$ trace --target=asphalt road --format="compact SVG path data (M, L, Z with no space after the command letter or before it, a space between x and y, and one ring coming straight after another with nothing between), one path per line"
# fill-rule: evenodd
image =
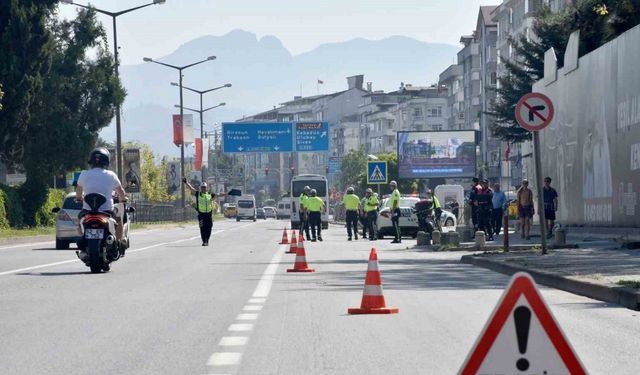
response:
M344 228L332 226L321 243L306 242L307 259L315 274L287 274L294 260L279 243L284 222L271 220L255 222L216 221L211 247L201 247L197 227L167 228L134 233L127 257L115 263L108 274L92 275L72 251L51 250L53 243L0 245L0 374L386 374L456 374L509 280L503 275L459 263L460 253L435 253L412 250L415 240L394 246L387 241L347 241ZM637 374L640 363L637 353L640 334L640 313L545 287L541 293L590 374ZM387 305L400 308L400 314L349 316L346 308L359 306L369 251L373 244L378 250Z

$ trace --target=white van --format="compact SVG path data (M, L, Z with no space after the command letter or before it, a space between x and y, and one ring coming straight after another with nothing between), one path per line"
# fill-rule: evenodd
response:
M277 219L290 218L291 214L291 198L287 197L278 202L277 207Z
M243 195L238 198L237 203L236 202L237 210L236 221L240 221L242 219L248 219L256 221L257 217L255 195Z
M329 209L328 205L329 201L328 192L328 184L326 176L309 174L293 176L291 183L291 225L292 229L300 229L299 197L302 193L305 186L309 186L311 189L315 189L318 197L320 197L324 202L326 210L324 212L321 217L322 223L322 229L328 229L328 213Z

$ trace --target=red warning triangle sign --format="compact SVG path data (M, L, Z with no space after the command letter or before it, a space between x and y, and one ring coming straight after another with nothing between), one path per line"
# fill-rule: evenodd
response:
M549 374L586 375L587 373L540 294L532 277L526 273L516 273L513 277L461 369L458 375L493 374Z

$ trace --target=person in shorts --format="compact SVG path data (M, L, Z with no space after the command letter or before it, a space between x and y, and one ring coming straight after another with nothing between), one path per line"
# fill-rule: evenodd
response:
M554 188L550 186L551 182L552 181L550 177L545 177L544 182L543 193L544 209L545 215L545 219L547 226L547 237L550 238L553 236L553 228L555 223L556 217L556 213L558 205L558 193Z
M523 179L521 188L517 192L517 202L520 220L521 230L521 237L525 239L529 240L530 238L531 221L534 214L533 199L533 194L532 190L528 188L529 183L527 179Z

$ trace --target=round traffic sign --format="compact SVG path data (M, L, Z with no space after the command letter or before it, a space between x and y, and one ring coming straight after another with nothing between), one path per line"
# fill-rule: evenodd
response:
M554 108L551 99L546 95L539 93L530 93L523 96L516 105L515 110L515 116L517 121L520 126L530 131L540 131L550 124L554 115Z

